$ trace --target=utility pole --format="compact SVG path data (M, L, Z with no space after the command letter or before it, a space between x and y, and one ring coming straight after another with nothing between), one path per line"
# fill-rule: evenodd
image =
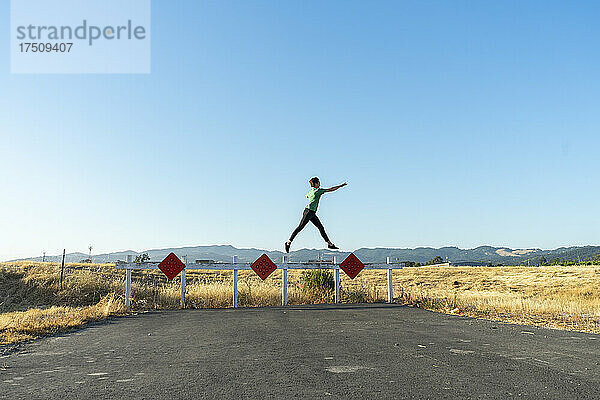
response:
M60 283L60 288L62 291L63 285L64 266L65 264L65 255L66 249L63 249L62 262L61 266Z

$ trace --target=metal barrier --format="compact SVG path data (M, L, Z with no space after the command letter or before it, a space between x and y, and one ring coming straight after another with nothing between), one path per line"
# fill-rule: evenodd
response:
M340 267L343 263L338 263L335 256L332 262L307 263L301 262L289 262L284 255L282 262L277 268L282 270L282 305L286 306L288 302L287 295L287 274L288 270L300 270L323 269L334 270L335 292L335 303L339 303L340 299ZM233 307L238 307L238 292L237 287L239 270L253 270L253 264L249 263L222 263L200 264L189 264L180 261L182 266L181 275L181 306L185 307L186 270L202 270L233 271ZM116 268L126 270L125 304L128 308L131 304L131 294L132 270L150 270L159 269L160 262L133 263L129 262L116 262ZM393 286L392 271L404 268L403 264L391 263L389 257L385 263L360 263L366 270L387 270L388 303L393 303Z

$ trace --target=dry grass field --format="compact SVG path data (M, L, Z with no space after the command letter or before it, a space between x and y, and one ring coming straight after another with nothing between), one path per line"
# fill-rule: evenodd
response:
M432 267L410 268L394 271L394 293L397 302L417 306L436 311L511 322L600 333L600 266L551 267ZM91 321L142 310L179 308L179 278L169 283L160 271L134 271L132 287L132 311L123 307L124 271L115 269L112 264L67 264L62 290L60 286L60 266L54 263L21 262L17 263L0 263L0 344L14 343L44 335L68 330ZM232 303L232 272L189 271L187 275L186 308L230 307ZM240 271L238 285L240 306L260 306L279 305L281 300L281 271L276 271L264 283L252 271ZM342 301L347 303L385 301L387 294L386 271L364 271L353 281L341 274ZM288 295L290 304L307 304L333 302L333 292L325 290L307 290L302 288L300 271L290 271Z

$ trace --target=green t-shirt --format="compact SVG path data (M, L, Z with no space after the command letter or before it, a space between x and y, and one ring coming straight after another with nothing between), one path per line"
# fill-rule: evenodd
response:
M321 188L311 188L306 196L309 200L309 202L306 208L316 212L318 207L319 201L321 197L326 191L325 189Z

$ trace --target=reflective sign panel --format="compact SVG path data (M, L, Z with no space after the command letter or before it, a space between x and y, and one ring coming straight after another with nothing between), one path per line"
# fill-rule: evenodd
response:
M172 251L158 266L161 271L166 275L169 280L173 280L185 267L185 265Z
M352 279L354 279L364 267L364 264L352 253L340 264L340 268Z
M277 268L274 262L265 254L262 254L253 264L252 262L251 267L258 276L263 280L264 280Z

